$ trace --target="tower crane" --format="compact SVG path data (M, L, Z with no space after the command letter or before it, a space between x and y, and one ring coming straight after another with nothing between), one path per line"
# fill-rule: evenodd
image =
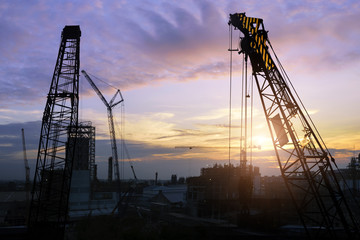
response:
M335 171L337 167L335 160L331 155L310 117L293 87L286 73L278 59L269 41L268 34L264 27L263 19L248 17L243 13L230 14L229 25L241 31L244 35L241 39L239 54L244 54L245 62L249 59L252 67L252 73L259 93L262 106L273 143L274 149L283 179L306 232L311 239L322 237L336 239L345 235L349 238L359 237L359 226L353 212L350 208L349 202L340 186L338 176ZM340 233L338 225L342 229Z
M110 137L112 150L112 156L115 166L115 175L116 179L120 184L120 176L119 167L118 156L116 139L115 128L113 117L112 109L117 105L124 101L124 100L121 93L119 89L117 91L111 100L108 102L95 84L85 70L81 71L93 89L102 101L106 107L107 108L108 120ZM121 100L115 101L118 95L120 99Z
M25 172L25 185L26 197L26 201L29 202L30 188L30 168L28 162L26 151L25 138L24 130L22 127L21 132L22 130L22 136L23 154L24 158Z

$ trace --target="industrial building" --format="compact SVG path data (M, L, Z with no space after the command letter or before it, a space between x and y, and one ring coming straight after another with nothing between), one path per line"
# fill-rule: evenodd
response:
M198 177L192 177L187 179L188 188L187 195L187 205L191 215L199 217L222 218L230 214L236 214L244 211L248 211L250 202L254 190L255 188L257 193L261 187L258 185L254 186L254 178L258 179L260 177L259 168L248 165L244 168L239 166L215 164L213 167L203 168L201 170L201 175Z

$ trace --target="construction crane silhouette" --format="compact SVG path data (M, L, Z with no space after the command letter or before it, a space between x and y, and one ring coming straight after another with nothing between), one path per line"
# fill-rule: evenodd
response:
M132 172L135 182L139 181L138 180L138 179L135 172L134 167L131 160L130 155L127 148L125 141L124 139L123 141L123 146L125 153L130 165Z
M61 41L54 71L43 115L35 173L34 177L28 224L29 228L30 239L63 239L65 228L68 218L68 203L70 192L73 162L75 152L78 122L79 86L80 46L80 40L81 32L79 26L65 26L62 32ZM69 141L72 137L73 141Z
M241 49L239 54L243 54L246 65L249 58L251 64L253 77L254 77L272 139L275 152L283 179L296 208L306 232L310 238L319 238L323 237L335 239L341 238L343 233L349 238L359 238L359 227L352 210L339 184L338 177L335 172L336 162L330 153L293 87L286 73L278 59L270 43L267 32L264 27L263 19L248 17L243 13L230 14L229 25L241 31L245 35L241 39Z
M118 88L116 92L112 99L111 99L109 103L95 84L85 70L81 71L93 89L102 101L103 102L107 109L110 138L112 150L112 158L114 162L115 168L115 174L116 180L118 184L119 190L118 188L119 200L121 199L120 182L120 176L119 163L117 146L116 137L115 127L114 123L113 114L112 112L113 108L119 104L124 101L123 97L119 89ZM118 96L121 100L116 100L117 98Z
M85 70L81 71L93 89L102 101L106 107L107 108L108 120L110 137L112 150L112 155L114 162L115 160L114 166L115 164L115 176L118 181L120 180L119 164L117 147L116 138L115 127L113 117L112 109L117 105L124 101L124 100L121 93L119 89L116 92L112 99L108 102L95 84ZM115 101L118 95L120 99L121 100Z
M23 154L24 158L25 172L25 182L26 200L27 204L28 204L30 196L30 169L27 157L26 150L25 137L24 130L22 127L21 132L22 132L22 136Z

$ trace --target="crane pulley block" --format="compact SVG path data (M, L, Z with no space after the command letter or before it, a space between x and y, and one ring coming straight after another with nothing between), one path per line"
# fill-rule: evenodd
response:
M258 64L263 62L264 66L260 65L259 67L264 67L270 69L274 67L274 63L267 51L268 48L266 44L268 37L267 31L265 31L262 19L258 18L246 17L244 13L236 13L234 14L230 14L230 19L229 23L242 32L244 36L241 40L241 49L240 53L245 53L247 57L249 54L254 58L259 59L255 62Z

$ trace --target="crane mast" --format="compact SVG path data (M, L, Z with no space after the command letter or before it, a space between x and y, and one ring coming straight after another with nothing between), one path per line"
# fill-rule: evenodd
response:
M294 203L307 234L312 238L323 236L336 239L340 236L335 226L341 226L348 237L358 236L359 232L358 225L339 184L338 177L335 172L335 161L326 147L295 91L291 91L292 86L281 64L276 65L277 56L272 52L275 58L270 54L271 45L264 27L262 19L248 17L243 13L230 14L229 24L242 32L244 36L241 40L241 51L245 56L245 62L249 57L252 68L252 73L258 90L275 151L282 177Z
M120 181L120 176L118 158L117 145L116 140L115 127L114 123L112 110L115 106L124 101L121 93L119 89L117 91L111 100L108 102L95 84L85 70L81 71L93 89L102 101L106 107L107 109L108 120L110 137L112 150L112 155L113 159L115 162L115 176L118 182ZM117 96L121 97L119 101L115 101L115 100Z
M80 48L80 40L81 32L79 26L65 26L62 32L60 45L57 59L43 115L35 173L34 177L31 202L28 222L31 238L42 239L63 239L65 227L68 215L68 203L70 191L73 161L75 152L78 122L79 84ZM68 140L72 138L76 139L73 142Z

